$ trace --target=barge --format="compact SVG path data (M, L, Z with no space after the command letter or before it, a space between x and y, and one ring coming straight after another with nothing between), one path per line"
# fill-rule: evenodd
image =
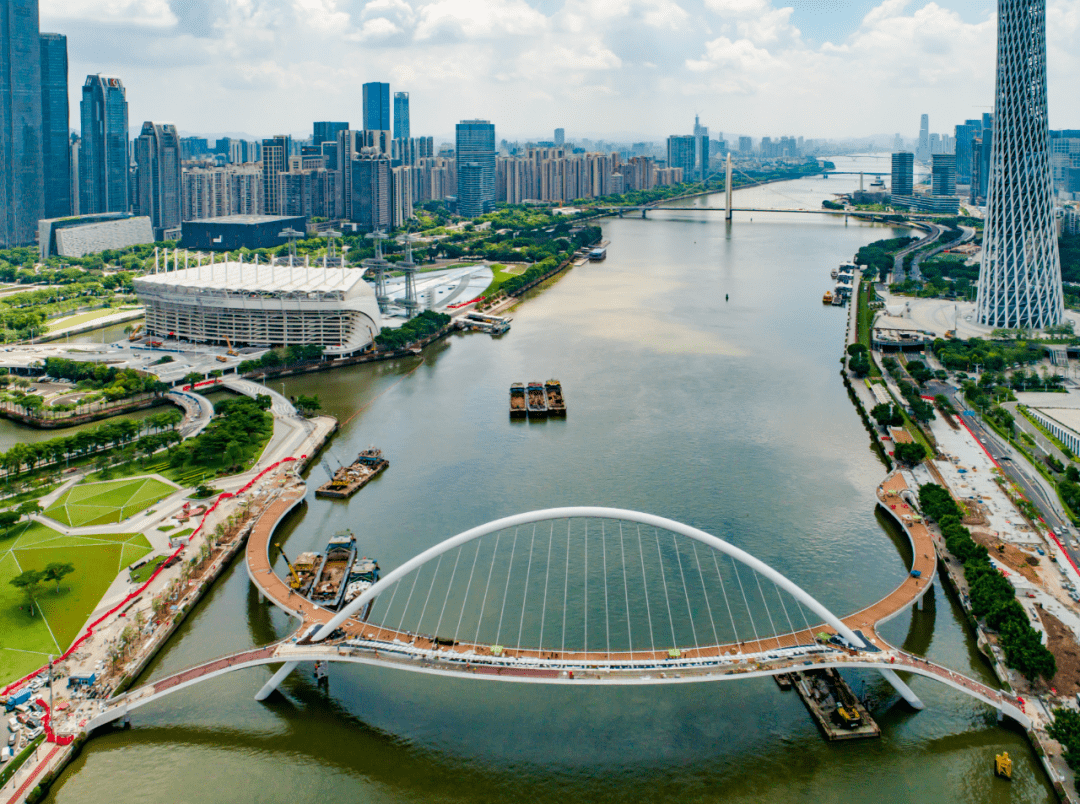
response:
M512 383L510 390L510 405L509 412L511 418L525 418L527 414L526 409L526 386L522 383Z
M348 604L366 591L379 580L381 571L377 561L367 557L355 559L349 574L343 603ZM370 601L357 616L361 622L366 620L374 601Z
M529 418L545 418L548 414L547 402L543 384L539 382L530 382L527 387L527 414Z
M388 461L383 458L381 450L372 447L360 453L356 461L351 465L339 468L328 481L316 490L316 496L338 499L345 499L349 497L373 479L378 474L389 466Z
M356 558L356 537L350 532L342 532L329 539L320 570L309 595L311 602L331 610L337 610L343 603L349 580Z
M556 417L566 417L566 407L561 388L561 383L557 380L552 379L545 383L545 390L548 415Z

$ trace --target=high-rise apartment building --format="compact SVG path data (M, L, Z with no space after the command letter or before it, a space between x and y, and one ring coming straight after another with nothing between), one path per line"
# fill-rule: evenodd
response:
M890 193L894 196L911 196L913 192L913 179L914 153L901 151L892 154L891 182Z
M738 137L738 149L741 154L750 155L753 151L753 141L751 137L743 136Z
M707 128L703 128L704 132L697 137L698 149L697 147L699 179L704 182L708 176L710 156L710 142Z
M1046 0L998 0L998 48L994 126L982 265L979 277L976 311L978 323L995 328L1041 329L1061 323L1064 314L1061 271L1052 195L1046 85Z
M931 189L932 195L952 197L956 196L956 156L952 154L937 153L932 155L932 182Z
M41 86L44 212L44 217L50 219L72 215L70 147L67 42L66 36L53 33L41 33L40 38Z
M407 140L411 138L409 92L394 92L393 111L393 138L397 140Z
M44 217L40 48L38 6L37 0L5 0L0 5L0 248L33 244L38 221Z
M562 147L565 143L565 128L556 128L554 131L554 143L555 147Z
M262 141L263 204L265 214L272 215L279 215L279 187L278 174L288 171L288 161L292 148L291 136L283 135L279 135Z
M182 219L182 192L179 136L175 124L146 121L143 125L140 134L135 143L134 154L137 167L137 202L134 206L136 214L150 218L156 240L172 239L165 234L179 227Z
M694 174L695 160L695 138L691 135L673 135L668 137L667 144L667 167L681 169L684 182Z
M379 130L392 131L389 83L369 82L362 85L362 104L363 126L364 130Z
M391 227L393 223L392 195L393 191L393 177L390 158L374 149L365 149L351 162L352 176L352 220L364 230L370 232L385 230Z
M496 163L495 126L487 120L465 120L456 125L457 202L459 214L465 217L476 217L491 210L495 202L495 177Z
M82 88L81 113L81 143L79 163L80 185L80 214L129 211L129 142L128 107L125 88L119 77L97 74L88 76Z
M312 145L317 147L326 142L337 142L338 132L349 129L349 122L318 121L313 124L313 132Z

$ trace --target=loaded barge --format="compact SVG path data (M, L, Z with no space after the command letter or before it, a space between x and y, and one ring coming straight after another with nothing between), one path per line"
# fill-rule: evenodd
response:
M527 418L566 417L566 406L560 381L553 378L545 383L531 382L526 385L519 382L513 383L510 388L510 401L509 412L511 418Z
M559 417L566 417L566 406L562 394L561 383L557 380L552 379L545 383L545 390L547 401L548 416Z
M510 389L510 406L509 410L511 418L526 418L526 389L524 383L513 383Z
M543 384L539 382L530 382L527 387L527 414L529 418L543 418L547 416L548 412L546 397Z
M318 576L312 588L309 598L313 603L328 609L337 610L343 603L349 579L356 557L356 538L351 532L344 532L336 535L329 540Z
M316 490L316 496L340 499L346 499L365 485L378 474L389 466L388 461L383 458L381 450L374 448L370 448L360 453L356 461L347 467L341 467L334 473L332 478Z

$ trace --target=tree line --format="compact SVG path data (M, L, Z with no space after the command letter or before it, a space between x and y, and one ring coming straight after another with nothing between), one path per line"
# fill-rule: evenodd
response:
M969 530L961 524L963 512L946 489L934 484L925 484L919 488L919 504L924 514L936 521L945 539L948 550L962 562L969 591L971 611L976 618L983 619L989 627L997 631L1007 666L1017 670L1033 684L1041 677L1049 682L1056 673L1056 659L1041 641L1039 632L1032 627L1026 611L1016 598L1014 587L990 561L988 548L974 541Z

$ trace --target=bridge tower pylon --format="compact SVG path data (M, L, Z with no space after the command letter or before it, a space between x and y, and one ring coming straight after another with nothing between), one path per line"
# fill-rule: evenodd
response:
M726 197L725 216L726 220L730 222L733 218L732 187L732 162L731 155L729 152L727 155L725 170L726 184Z

